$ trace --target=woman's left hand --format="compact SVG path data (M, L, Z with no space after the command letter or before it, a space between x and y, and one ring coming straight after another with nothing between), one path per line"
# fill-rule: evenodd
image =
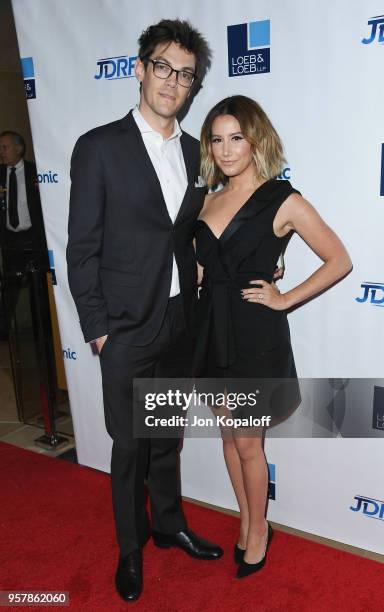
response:
M285 310L287 306L284 295L282 295L274 282L269 283L264 280L255 280L250 282L250 284L257 284L259 287L242 289L241 293L244 299L250 302L262 304L274 310Z

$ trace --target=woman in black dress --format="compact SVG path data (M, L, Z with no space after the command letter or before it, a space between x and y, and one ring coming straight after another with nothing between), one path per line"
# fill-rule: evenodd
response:
M281 142L269 119L256 102L244 96L233 96L218 103L209 113L202 128L201 141L202 155L201 174L209 188L222 187L207 196L196 227L196 254L203 276L198 309L199 333L196 355L196 374L201 377L220 379L227 392L245 390L238 387L231 388L232 380L245 378L297 380L286 313L288 309L323 291L351 270L351 261L341 241L320 217L314 208L286 181L274 179L281 173L284 160ZM268 478L267 465L263 449L263 436L256 430L238 429L234 431L225 426L223 438L224 457L240 509L240 535L235 547L235 560L239 564L237 576L242 578L262 568L272 531L265 518ZM272 280L279 256L284 251L293 232L297 232L323 262L313 275L282 295ZM293 409L300 402L297 384L289 387L280 417ZM237 408L230 416L243 418L247 410Z

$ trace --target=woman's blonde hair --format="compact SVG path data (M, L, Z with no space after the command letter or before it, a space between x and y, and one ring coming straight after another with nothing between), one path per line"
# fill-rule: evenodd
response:
M201 175L210 189L220 183L225 184L228 179L215 163L212 152L211 141L213 123L216 118L223 115L231 115L236 118L240 125L241 132L244 137L251 145L256 168L257 177L267 180L273 178L281 173L285 161L281 140L266 114L257 102L245 96L237 95L226 98L215 105L209 112L203 124L201 132Z

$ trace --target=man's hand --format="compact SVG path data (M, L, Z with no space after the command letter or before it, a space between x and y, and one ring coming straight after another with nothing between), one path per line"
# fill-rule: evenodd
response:
M103 347L108 337L108 335L105 335L95 340L94 343L95 343L99 354L100 354Z

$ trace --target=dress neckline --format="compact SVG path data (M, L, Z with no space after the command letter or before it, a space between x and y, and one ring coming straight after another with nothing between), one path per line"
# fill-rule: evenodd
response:
M213 237L219 242L223 236L227 231L228 229L247 205L262 188L274 179L268 179L263 183L256 188L256 189L249 197L240 207L232 217L220 234L221 235L217 237L207 222L201 218L196 219L203 223L208 229Z

